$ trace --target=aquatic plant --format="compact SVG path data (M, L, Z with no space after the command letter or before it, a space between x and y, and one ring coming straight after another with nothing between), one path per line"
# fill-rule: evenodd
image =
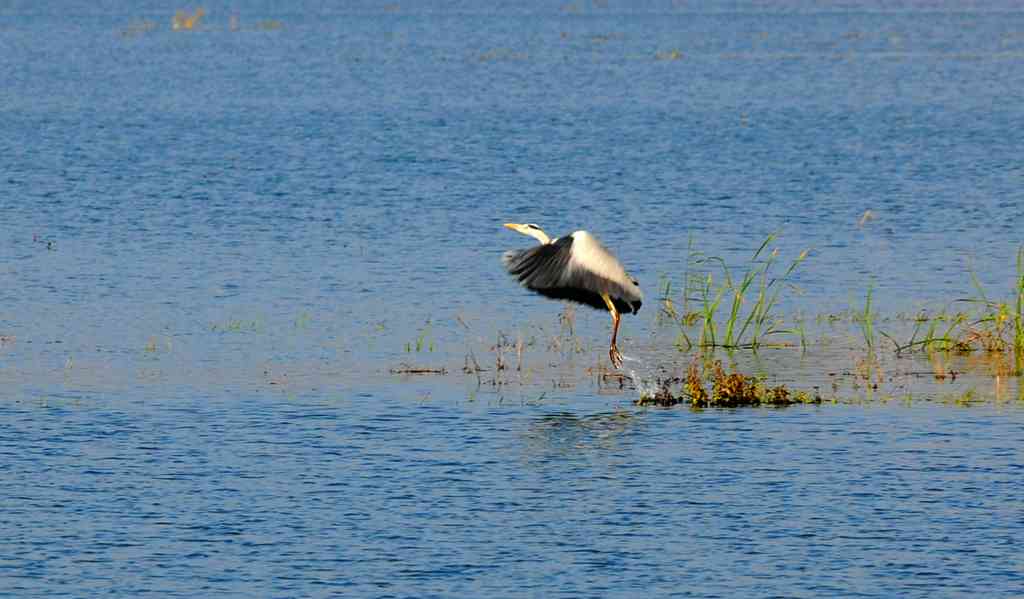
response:
M427 320L414 341L405 343L405 353L420 352L426 350L430 352L434 352L435 346L432 336L432 325L430 320Z
M555 334L550 335L547 346L549 351L557 353L565 352L579 354L585 351L582 341L576 334L575 330L576 316L576 309L574 305L567 303L558 318L559 328L559 332Z
M506 361L506 352L514 352L516 356L516 365L515 369L518 373L523 370L523 358L526 347L536 343L536 339L532 337L530 341L526 341L521 332L517 333L514 341L503 332L498 331L495 345L489 349L495 353L495 371L502 371L508 369L509 365Z
M863 310L857 313L857 320L869 352L873 352L874 348L874 316L871 310L872 290L872 285L868 284L864 306Z
M782 328L782 319L774 313L785 283L796 269L809 255L809 250L803 250L780 276L773 273L779 256L778 248L768 249L777 238L778 233L771 233L752 254L740 277L722 257L707 255L693 249L692 238L688 244L686 266L682 296L683 311L677 311L670 297L671 283L663 285L661 317L673 320L680 327L680 340L675 344L681 349L688 349L694 345L686 329L699 322L700 330L697 346L704 348L743 348L754 349L769 343L768 337L785 334L803 335L796 329ZM727 296L730 300L725 318L719 316L719 310ZM690 301L696 302L698 308L691 312L687 309ZM721 272L721 279L716 282L714 270ZM709 265L716 265L717 269L702 270ZM724 329L723 338L719 339L719 329Z
M799 404L814 404L822 402L822 397L801 391L792 392L785 385L769 386L763 378L746 375L735 370L727 373L720 360L703 362L695 358L688 367L686 375L682 378L674 377L658 381L658 385L653 395L643 396L635 403L639 405L673 406L680 404L687 404L695 408L723 407L728 408L751 406L771 406L778 407ZM678 392L672 391L675 385L681 385Z
M1011 298L1004 301L990 300L974 270L970 270L971 280L978 296L962 300L967 303L978 307L979 312L973 322L960 321L957 340L951 349L965 353L977 350L992 353L1013 352L1015 356L1013 374L1018 376L1024 373L1022 366L1024 359L1024 246L1020 246L1017 251L1016 260L1016 272Z
M794 330L799 337L801 349L806 352L808 345L804 320L799 314L793 318L794 324Z
M1013 375L1020 376L1024 371L1024 246L1020 246L1016 256L1016 273L1011 299L1000 301L990 299L974 270L970 270L971 283L975 290L976 296L957 300L961 304L976 308L976 311L962 311L947 315L945 310L931 317L923 313L918 315L911 339L902 345L890 335L881 333L893 343L897 354L919 348L927 352L954 352L964 354L978 351L988 353L1014 353ZM917 339L924 324L928 325L923 338ZM944 329L940 331L939 325L944 324Z
M144 347L144 353L151 354L155 354L163 348L164 350L169 352L172 348L172 341L170 337L163 337L151 336L148 340Z
M206 14L204 9L200 6L193 15L183 10L178 10L172 18L172 23L171 28L176 31L185 30L192 30L197 26L204 15Z
M893 344L897 356L905 352L920 349L928 352L937 351L948 351L958 348L962 350L965 346L958 338L954 331L968 320L967 314L962 312L949 313L944 309L934 315L930 315L923 310L913 317L914 327L910 340L902 344L890 334L882 330L877 332ZM927 325L924 335L919 338L922 328Z

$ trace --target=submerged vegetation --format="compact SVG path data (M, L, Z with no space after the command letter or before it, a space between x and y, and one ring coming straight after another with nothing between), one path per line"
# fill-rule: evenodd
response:
M697 408L719 407L728 408L750 406L770 406L779 407L797 404L813 404L823 402L819 395L811 395L802 391L792 392L785 385L769 386L763 378L750 376L734 371L727 373L720 360L708 361L693 359L684 377L676 377L660 380L654 393L641 395L636 404L643 405L672 406L682 404Z

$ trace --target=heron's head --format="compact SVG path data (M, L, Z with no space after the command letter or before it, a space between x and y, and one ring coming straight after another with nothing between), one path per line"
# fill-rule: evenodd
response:
M551 240L545 232L537 225L532 223L528 224L507 223L503 226L519 233L533 237L543 244L550 243Z

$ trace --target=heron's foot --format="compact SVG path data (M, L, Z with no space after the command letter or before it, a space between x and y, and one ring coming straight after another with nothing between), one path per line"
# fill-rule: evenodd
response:
M623 360L622 361L622 356L618 349L616 345L612 345L609 351L609 355L612 365L617 369L621 368Z

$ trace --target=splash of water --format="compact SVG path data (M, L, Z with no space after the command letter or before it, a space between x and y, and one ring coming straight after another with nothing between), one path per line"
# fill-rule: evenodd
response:
M636 369L630 367L628 370L630 378L633 382L638 393L638 397L642 399L654 396L657 391L657 385L654 379L646 379L637 373ZM623 355L623 361L634 362L639 366L643 364L643 360Z

